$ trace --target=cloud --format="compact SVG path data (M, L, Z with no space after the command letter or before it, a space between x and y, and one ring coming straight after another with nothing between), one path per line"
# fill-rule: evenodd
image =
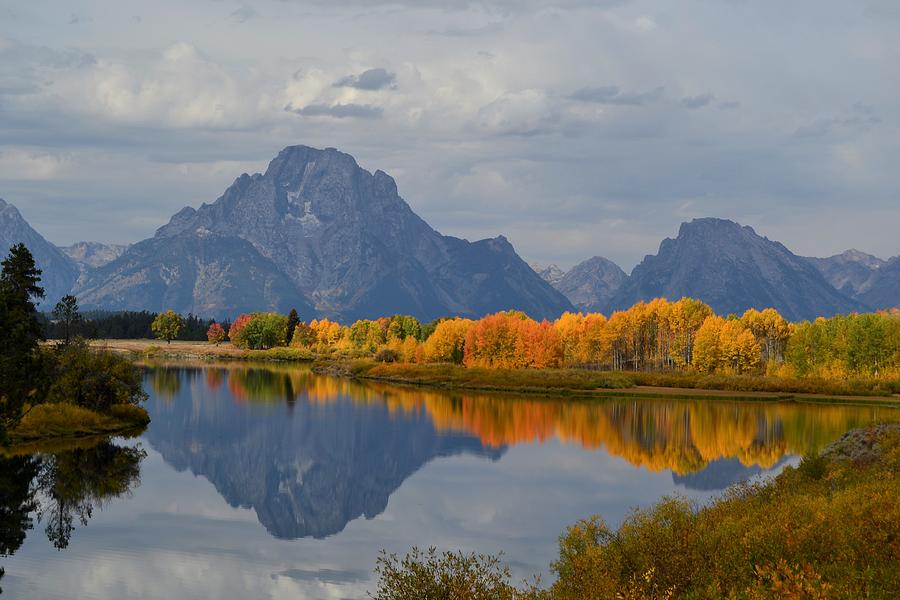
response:
M233 21L239 23L244 23L258 16L259 14L255 9L247 5L244 5L230 13L229 18Z
M688 109L698 109L709 105L715 98L713 94L707 93L702 95L684 97L681 101L681 104Z
M659 86L645 92L623 92L616 86L581 88L570 95L570 99L582 102L610 105L635 106L643 106L660 100L664 94L664 87Z
M434 30L429 30L426 35L464 38L473 37L477 37L496 34L503 30L503 26L501 22L493 22L488 24L474 27L450 27Z
M286 110L303 116L318 117L329 117L339 119L349 118L372 119L376 119L381 117L383 113L383 108L370 105L356 104L351 103L347 104L342 104L338 103L333 105L319 104L313 104L300 108L294 108L289 105Z
M332 85L335 87L345 87L368 91L375 91L387 88L394 88L396 85L396 75L383 68L373 68L365 71L358 75L348 75L341 78Z
M793 136L797 138L820 138L834 136L847 136L862 132L882 123L882 120L873 107L856 102L852 108L843 115L839 116L819 118L810 123L799 127L794 131Z

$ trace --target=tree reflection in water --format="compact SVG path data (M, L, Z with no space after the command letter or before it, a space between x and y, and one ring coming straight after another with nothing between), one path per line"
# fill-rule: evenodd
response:
M147 454L141 447L119 447L107 439L93 445L46 453L0 458L0 556L10 556L18 550L33 527L32 515L36 514L39 522L46 523L45 534L56 549L66 548L75 529L76 522L86 526L95 508L102 508L109 500L129 494L140 482L140 464ZM0 568L0 578L5 573Z

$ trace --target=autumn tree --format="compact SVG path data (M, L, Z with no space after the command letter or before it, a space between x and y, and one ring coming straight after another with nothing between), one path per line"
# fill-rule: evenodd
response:
M181 315L171 310L169 310L158 314L151 325L152 330L158 339L165 340L169 345L172 340L177 338L183 327L184 321Z
M242 335L244 329L251 320L253 315L245 314L240 314L231 325L228 332L228 337L235 346L242 347L244 343Z
M465 354L466 335L475 322L468 319L456 318L442 321L437 324L434 331L424 343L422 357L424 361L433 363L446 362L457 364L462 364Z
M207 332L207 338L209 343L218 346L225 340L226 333L223 327L218 322L213 322L210 326Z
M268 349L278 346L283 346L287 337L288 317L275 313L255 313L251 315L241 315L232 326L230 337L234 345L240 348L257 349Z
M299 347L310 348L315 345L316 339L314 330L306 323L301 321L296 326L293 333L290 345L293 347Z

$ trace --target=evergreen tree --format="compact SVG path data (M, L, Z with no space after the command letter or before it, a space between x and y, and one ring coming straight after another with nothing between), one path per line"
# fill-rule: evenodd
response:
M292 308L288 316L288 322L286 338L286 345L290 345L293 338L294 333L297 326L300 322L299 316L296 310Z
M54 319L61 325L65 343L68 344L77 327L82 321L76 297L72 295L65 295L56 305L52 314Z
M0 353L0 443L5 443L8 431L19 423L25 403L41 397L39 391L44 382L42 361L38 345L43 338L41 325L34 302L45 295L39 284L41 272L36 266L32 255L25 245L20 243L12 247L8 256L2 263L0 275Z

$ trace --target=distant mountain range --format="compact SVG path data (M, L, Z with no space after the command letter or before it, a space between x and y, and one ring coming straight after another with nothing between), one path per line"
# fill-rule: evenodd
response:
M608 259L593 257L561 275L555 269L552 284L569 298L579 310L605 312L625 309L639 301L660 297L675 299L685 296L703 299L719 314L742 313L749 308L774 307L788 319L799 320L850 312L900 306L900 261L896 258L886 261L853 250L825 259L799 257L780 243L758 235L753 229L728 220L703 218L682 224L677 237L663 240L656 255L647 255L628 277ZM552 266L543 268L542 274L551 272Z
M71 290L79 275L79 268L63 251L46 240L28 224L16 208L0 198L0 258L5 258L9 248L18 243L23 243L29 248L39 267L43 269L42 282L46 294L41 304L42 308L52 307L60 298Z
M153 237L125 247L86 242L58 249L32 229L16 208L0 199L0 248L22 241L30 247L43 271L47 296L42 307L49 308L65 293L76 293L83 307L116 310L174 310L221 318L249 311L297 309L304 318L324 316L344 321L403 313L425 320L452 315L475 317L505 309L521 309L536 319L553 318L570 309L607 312L661 295L673 299L686 295L704 300L722 314L772 306L792 320L900 305L900 256L886 261L854 250L828 258L805 258L733 221L705 218L683 224L676 239L664 239L656 255L648 256L628 275L611 261L597 255L565 272L555 266L527 265L503 236L474 242L442 235L417 216L399 195L394 180L383 171L367 172L348 153L291 145L272 160L264 174L242 175L213 203L179 211Z

